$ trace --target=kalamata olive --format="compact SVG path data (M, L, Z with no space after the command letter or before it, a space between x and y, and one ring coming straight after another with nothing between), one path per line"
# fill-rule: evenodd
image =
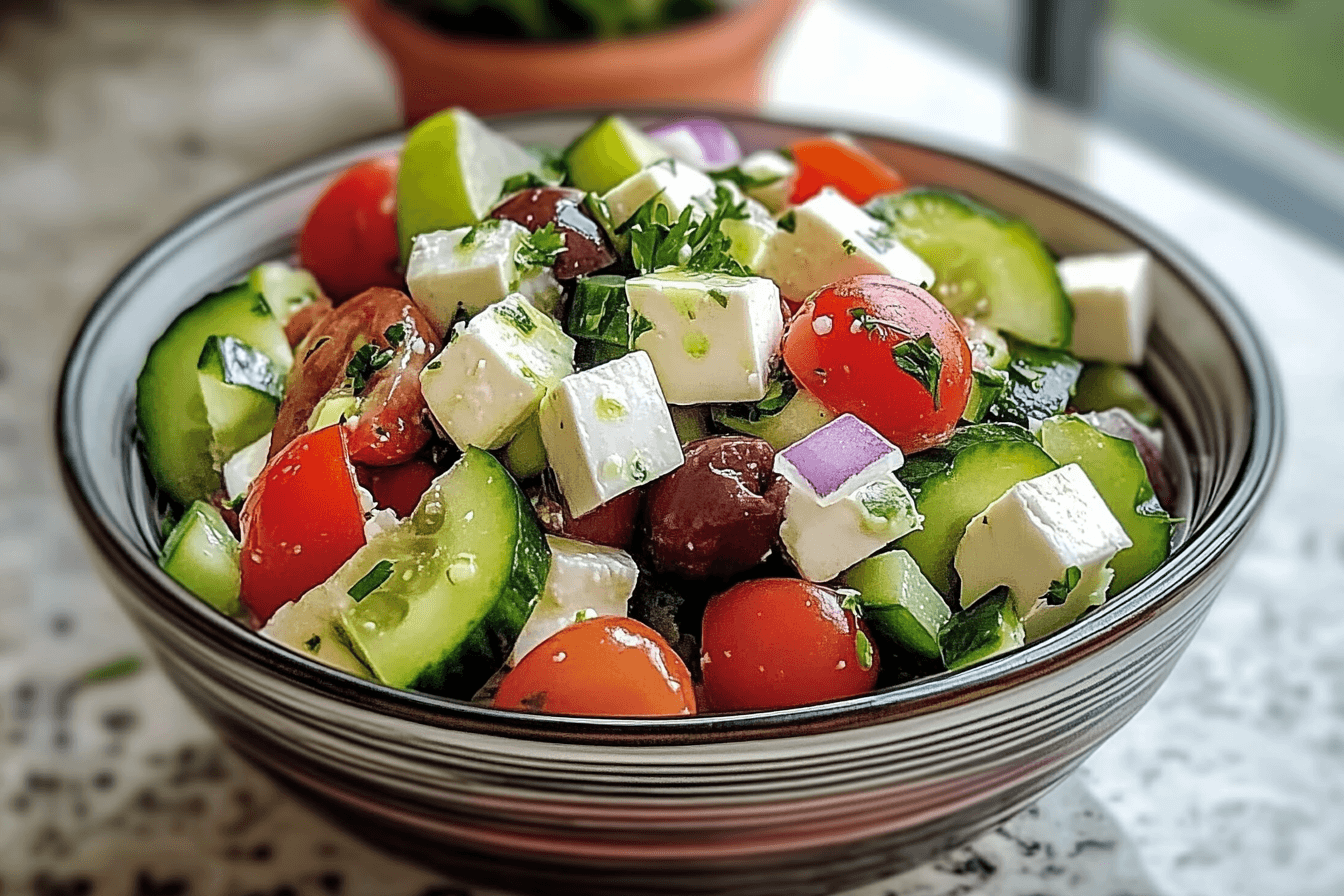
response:
M419 380L420 371L440 348L430 324L412 300L401 291L375 286L324 315L296 348L294 365L289 374L271 442L271 457L308 428L314 410L330 392L349 387L356 402L352 413L346 414L350 460L373 466L388 466L406 462L422 449L431 437ZM359 368L352 377L352 362L361 351Z
M765 440L742 436L720 436L693 441L684 448L685 462L679 469L650 485L645 514L653 563L658 570L688 578L714 578L731 576L760 564L767 558L778 535L788 484L773 472L774 451Z
M562 280L572 279L601 270L615 263L616 256L599 225L582 210L583 191L559 187L536 187L522 190L504 199L490 214L495 218L512 220L534 232L551 223L564 235L566 248L558 257L554 267L555 278Z
M558 490L546 476L542 486L529 491L534 507L544 530L549 533L627 550L632 544L643 497L643 489L636 489L622 494L580 517L573 517Z

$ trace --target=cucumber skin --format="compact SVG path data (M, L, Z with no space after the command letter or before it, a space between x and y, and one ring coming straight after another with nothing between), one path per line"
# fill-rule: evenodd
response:
M1103 362L1085 364L1075 388L1073 407L1082 412L1103 411L1116 407L1129 411L1139 422L1151 427L1160 427L1162 418L1161 410L1148 394L1136 374L1124 366Z
M182 506L208 496L221 487L222 480L211 455L211 433L196 368L207 338L212 335L231 335L257 348L287 373L293 358L283 330L273 317L263 298L247 285L236 285L206 296L177 317L152 347L137 381L136 411L150 472L160 487Z
M943 598L924 583L918 581L918 570L910 570L895 551L876 555L860 562L841 575L843 584L858 591L864 618L879 635L901 649L926 659L942 661L937 632L952 614ZM921 619L911 607L908 598L918 590L923 590L932 606L924 609L921 614L931 618ZM912 582L906 578L912 573L917 579Z
M225 524L218 509L204 501L195 501L187 509L167 538L158 558L158 565L175 580L212 607L228 616L237 617L241 615L240 591L239 544ZM205 549L205 556L184 556L181 552L190 538L194 549ZM206 527L208 545L201 545L199 527Z
M915 507L925 518L924 527L897 540L896 546L907 551L916 561L927 579L946 598L952 598L955 579L953 564L956 549L970 520L1000 498L1015 484L1057 469L1056 463L1035 441L1012 440L974 443L957 453L949 468L928 478L919 489Z
M1046 451L1060 466L1076 462L1088 476L1133 543L1132 547L1119 552L1110 564L1115 575L1109 590L1113 594L1125 590L1156 569L1169 555L1172 520L1158 505L1144 465L1132 443L1100 432L1077 416L1051 418L1043 424L1039 436Z
M1062 285L1052 255L1035 230L1025 221L1008 217L960 193L931 187L916 187L897 194L886 194L873 199L864 209L888 224L896 237L924 260L938 275L932 293L942 301L938 285L956 268L939 262L937 255L951 243L958 249L966 249L955 240L929 239L930 234L907 218L905 208L915 208L917 220L919 205L936 206L946 221L954 216L962 221L981 219L1004 239L1014 250L1005 253L1003 244L979 253L980 257L995 255L1001 267L1003 258L1016 256L1027 268L1040 275L1040 282L1023 289L1017 296L1040 296L1027 301L1041 302L1040 310L1023 321L1004 314L1001 303L995 311L996 297L990 297L991 313L978 318L984 323L1031 343L1051 348L1066 349L1071 342L1074 313L1072 303ZM973 307L949 306L953 314L975 317Z
M997 655L1019 648L1025 644L1025 629L1017 614L1013 597L1004 588L999 593L986 596L971 606L955 614L944 624L939 633L939 645L944 664L950 670L957 670L977 664Z

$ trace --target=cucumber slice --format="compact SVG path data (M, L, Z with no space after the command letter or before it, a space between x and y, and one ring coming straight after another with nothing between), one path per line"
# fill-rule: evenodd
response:
M503 450L502 461L511 474L519 481L541 475L547 465L546 451L541 436L538 416L533 414L522 424L513 438Z
M471 225L484 219L500 195L505 181L525 172L541 175L543 162L511 140L495 132L464 109L453 108L424 120L410 132L402 153L397 188L397 217L403 262L409 257L414 239L419 234Z
M955 192L929 188L916 188L897 194L884 194L873 199L865 209L891 226L893 234L935 270L936 280L931 292L954 314L971 317L1036 345L1067 349L1072 337L1073 307L1060 282L1053 257L1032 227L1021 220L1010 219Z
M844 573L841 580L844 585L858 591L864 617L879 634L903 649L925 658L937 660L942 657L938 636L939 630L952 614L948 605L922 574L913 558L906 551L896 550L865 559Z
M240 340L230 336L211 336L206 340L197 367L200 387L213 437L212 453L217 463L222 464L239 451L259 439L274 427L279 403L283 397L284 379L278 367L265 355Z
M779 412L771 415L762 415L753 420L734 405L712 407L712 417L715 423L732 430L764 439L777 451L784 449L835 419L836 415L827 408L809 392L798 390L787 402Z
M550 563L549 552L529 503L501 463L485 451L470 447L460 460L430 486L412 515L393 531L377 536L350 560L322 587L348 593L358 601L343 614L340 624L355 652L382 682L397 687L410 687L468 699L502 664L544 586Z
M166 573L212 607L232 617L241 616L239 544L215 507L203 501L193 501L170 533L159 555L158 564Z
M604 194L649 165L668 157L668 151L622 116L614 115L600 120L577 138L565 151L565 160L571 181L577 188L594 193Z
M247 284L264 297L277 320L282 326L287 324L298 311L314 302L321 293L320 287L313 275L304 269L292 267L282 262L272 261L263 263L252 270L248 277Z
M916 495L916 510L924 516L924 527L903 537L897 544L913 557L930 583L947 598L956 594L953 564L956 549L970 520L1005 494L1013 485L1057 469L1057 465L1023 427L1004 424L981 424L960 429L946 445L913 456L896 474Z
M137 382L137 418L144 441L149 468L157 483L181 505L210 495L222 484L212 449L213 433L196 369L206 342L213 335L231 335L262 352L285 374L292 363L292 355L282 327L274 318L265 300L249 286L240 285L209 295L178 317L151 349Z
M1160 426L1162 418L1161 410L1149 394L1140 379L1133 371L1114 363L1094 363L1085 365L1076 385L1072 407L1083 412L1102 411L1117 407L1127 410L1142 424L1152 427Z
M1131 586L1150 573L1168 556L1173 522L1157 501L1143 463L1132 442L1102 433L1075 415L1047 419L1040 429L1039 438L1047 453L1061 466L1071 463L1080 465L1134 545L1118 553L1109 564L1115 575L1109 592L1117 593Z
M1065 412L1071 402L1075 386L1082 369L1082 363L1067 352L1043 348L1015 340L1011 344L1012 359L1006 369L1007 381L985 415L987 420L1032 427L1051 416Z
M1001 587L978 601L974 605L951 616L939 632L939 643L944 663L949 670L956 670L980 663L992 657L1022 647L1025 642L1025 631L1016 611L1015 602L1007 588Z

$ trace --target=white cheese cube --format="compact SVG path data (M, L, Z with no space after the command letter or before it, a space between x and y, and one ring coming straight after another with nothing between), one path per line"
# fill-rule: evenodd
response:
M659 204L667 208L671 220L676 220L688 206L700 208L705 201L714 196L715 184L707 176L691 167L669 159L654 163L631 176L608 192L602 198L610 212L613 224L619 226L627 222L645 203L657 197Z
M1030 639L1076 619L1090 606L1103 601L1111 575L1107 565L1117 553L1133 544L1081 467L1070 464L1036 478L1018 483L981 513L971 519L958 546L954 563L961 580L961 603L964 608L1000 585L1008 586Z
M629 599L633 593L638 579L638 567L629 554L619 549L566 538L547 535L547 541L551 551L551 563L543 592L518 636L513 649L511 662L516 663L543 641L575 622L582 612L590 616L626 616Z
M740 172L758 183L746 188L747 194L764 205L771 213L778 214L788 206L797 171L796 165L790 160L772 149L753 153L744 158L737 167Z
M371 680L373 676L347 645L338 631L338 621L344 612L355 604L352 598L340 591L318 586L296 601L285 604L273 614L260 634L303 655L358 677Z
M255 442L239 450L222 465L222 476L225 492L228 498L232 499L246 492L255 478L264 469L269 455L271 434L267 433Z
M931 268L913 252L887 233L884 224L828 186L811 199L789 211L781 218L779 230L770 237L756 272L775 281L784 297L793 303L801 302L818 290L841 279L862 274L887 274L914 284L933 283L935 276Z
M625 356L564 378L542 404L539 421L545 450L572 516L581 516L617 496L681 467L684 459L664 395L647 352L635 351Z
M1072 300L1075 313L1070 351L1081 359L1139 365L1143 359L1146 341L1153 314L1151 290L1151 259L1145 251L1079 256L1062 259L1058 265L1058 272L1064 288Z
M628 280L625 287L631 313L644 316L652 328L638 335L634 345L649 355L668 403L680 405L717 402L757 401L765 396L771 358L777 351L785 329L777 287L765 278L671 271L662 271Z
M471 315L515 292L521 292L536 306L549 312L557 306L561 293L560 286L549 269L520 269L514 257L529 231L514 221L489 219L474 226L423 234L416 237L407 268L407 284L412 297L440 334L445 334L459 308Z
M524 421L536 412L546 394L572 372L575 343L554 320L516 294L490 306L469 321L458 325L440 354L425 367L419 378L427 407L441 430L461 449L472 446L490 450L505 446Z
M923 526L923 517L916 511L913 497L892 473L883 473L838 500L823 504L811 489L791 487L785 505L780 537L788 557L804 578L814 582L829 581L853 565L877 552L896 539Z

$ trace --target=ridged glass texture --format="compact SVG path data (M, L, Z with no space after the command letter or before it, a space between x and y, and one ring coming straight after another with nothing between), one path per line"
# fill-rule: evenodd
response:
M651 721L532 717L391 690L343 676L260 639L184 592L155 567L155 529L132 427L135 377L151 344L178 311L263 260L288 254L303 215L329 178L359 157L398 146L397 134L331 153L245 188L185 220L128 267L95 304L72 350L59 395L57 430L64 480L105 577L184 693L233 746L304 798L366 839L471 880L530 893L813 895L872 880L967 840L1036 799L1138 710L1164 680L1212 602L1273 476L1283 432L1281 395L1266 350L1226 292L1166 238L1083 188L1014 161L919 139L862 138L914 182L953 185L1034 223L1057 252L1145 247L1158 259L1156 324L1144 373L1168 409L1169 466L1181 488L1179 545L1163 568L1079 623L1014 654L975 667L845 701L786 711ZM564 144L594 117L569 113L504 119L498 125L517 139ZM828 128L728 117L747 148L768 147L825 132Z

